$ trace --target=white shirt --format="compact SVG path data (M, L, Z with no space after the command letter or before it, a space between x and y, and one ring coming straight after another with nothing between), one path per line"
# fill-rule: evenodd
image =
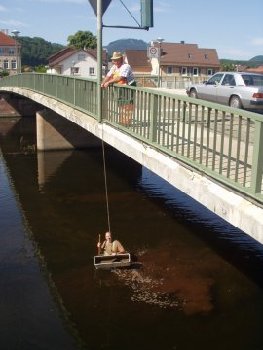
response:
M119 68L115 65L112 66L110 70L107 74L108 77L113 76L114 78L117 77L123 77L127 79L127 81L128 85L134 81L134 77L132 72L131 67L129 64L123 63Z

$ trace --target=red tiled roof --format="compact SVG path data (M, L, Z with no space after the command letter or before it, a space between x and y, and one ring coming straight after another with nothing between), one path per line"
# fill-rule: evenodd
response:
M77 52L85 52L89 54L95 58L95 60L97 56L97 52L96 49L89 49L85 50L70 48L72 47L69 47L57 52L49 57L49 66L52 67L59 64L59 63L72 55ZM107 57L106 52L107 51L103 50L103 63L106 64L106 59Z
M126 50L125 55L126 53L127 60L133 71L147 72L151 72L152 68L151 64L147 56L147 51L145 50Z
M211 49L199 48L197 44L175 43L167 43L163 42L161 45L162 51L166 53L165 55L161 56L161 65L176 65L195 66L193 65L200 66L219 67L220 64L217 53L215 49ZM155 42L155 46L157 47L160 45Z
M246 71L255 73L259 73L263 74L263 65L260 66L252 68L248 68L244 70Z
M0 46L15 46L16 44L16 40L2 32L1 30L0 33ZM18 42L17 44L19 44Z

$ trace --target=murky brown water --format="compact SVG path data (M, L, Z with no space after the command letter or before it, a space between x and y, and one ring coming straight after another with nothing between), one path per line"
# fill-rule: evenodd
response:
M1 210L0 216L4 233L8 232L10 237L19 236L18 242L15 237L8 240L10 249L16 245L20 251L26 240L30 253L29 266L38 266L39 254L46 267L42 269L28 270L29 282L24 274L19 274L21 260L17 260L17 270L13 272L10 259L6 261L5 285L11 287L7 301L5 288L0 291L1 307L1 324L4 324L11 304L22 319L31 305L31 298L23 298L18 302L13 285L22 290L25 285L33 284L38 280L43 281L35 287L34 307L42 317L36 324L33 320L34 313L29 313L23 325L24 331L19 333L14 321L5 331L5 344L17 334L25 340L19 348L14 346L7 349L29 349L26 344L30 344L32 322L35 326L34 349L71 349L82 345L88 349L190 349L259 350L263 348L262 322L263 318L263 247L239 231L224 223L144 168L108 148L106 154L111 224L113 235L125 245L126 249L134 252L142 264L141 268L108 272L94 270L93 262L98 234L107 230L107 222L101 150L58 152L35 154L34 122L30 119L17 121L0 120L0 145L13 185L6 181L5 170L1 174L1 205L12 208L7 214ZM51 346L42 334L58 334L57 341ZM16 191L17 202L4 195L4 191ZM56 292L51 288L47 273L55 284ZM8 271L17 276L12 285ZM5 235L1 235L1 247L6 246ZM42 309L49 310L51 304L54 312L45 314ZM63 303L65 314L57 304L58 300ZM40 298L44 289L46 297ZM21 217L14 226L14 219ZM47 317L52 321L48 327ZM2 247L1 258L5 258ZM25 288L24 296L30 292ZM77 339L74 346L73 336Z

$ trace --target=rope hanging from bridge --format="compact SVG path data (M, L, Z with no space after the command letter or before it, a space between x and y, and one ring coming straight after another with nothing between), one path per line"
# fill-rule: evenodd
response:
M103 165L104 181L105 191L106 205L107 215L108 231L111 232L110 224L110 220L109 203L108 193L107 180L106 163L105 157L105 153L103 137L103 127L102 130L102 140L101 138L102 147Z

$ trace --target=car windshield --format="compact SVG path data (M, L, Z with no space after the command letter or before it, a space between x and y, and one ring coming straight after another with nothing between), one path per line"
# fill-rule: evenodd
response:
M223 76L223 74L219 73L221 74L217 74L210 78L206 83L206 85L215 85L219 83Z
M262 76L260 75L246 74L242 74L242 77L244 81L245 86L263 86L263 74Z

